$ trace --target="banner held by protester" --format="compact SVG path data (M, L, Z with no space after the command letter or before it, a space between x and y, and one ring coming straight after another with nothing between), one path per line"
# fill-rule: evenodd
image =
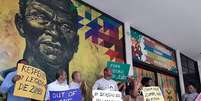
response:
M61 91L50 91L50 101L81 101L82 98L80 89L71 89L73 90Z

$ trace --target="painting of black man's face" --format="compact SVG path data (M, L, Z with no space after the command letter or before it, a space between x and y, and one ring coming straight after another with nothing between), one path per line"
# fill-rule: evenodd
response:
M65 68L68 72L70 76L74 70L81 71L82 78L89 82L89 85L92 85L95 80L103 70L105 68L107 61L125 62L124 49L123 24L117 20L105 14L82 2L78 2L77 0L11 0L0 0L0 45L0 71L2 71L15 67L16 62L18 59L25 58L29 61L29 64L42 69L47 73L48 78L54 79L54 75L59 68Z
M26 40L26 48L24 57L29 60L30 60L31 64L40 65L39 67L43 68L43 65L45 69L49 69L51 67L59 68L61 67L72 59L74 53L78 52L77 51L78 46L79 42L79 37L77 33L78 27L76 22L77 14L76 16L76 11L71 10L73 4L68 1L69 2L62 0L50 0L47 2L48 0L30 0L26 2L21 1L21 6L23 6L18 14L16 18L17 27L21 34ZM33 56L26 56L30 54ZM31 63L33 62L38 62L36 63ZM46 64L48 65L44 65L44 63Z

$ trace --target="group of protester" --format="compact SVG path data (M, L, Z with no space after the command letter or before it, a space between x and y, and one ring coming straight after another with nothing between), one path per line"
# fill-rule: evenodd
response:
M119 91L121 92L123 97L123 101L144 101L143 95L141 91L143 87L146 87L153 86L153 82L152 78L147 77L143 77L141 81L141 82L135 80L131 77L128 77L127 82L121 82L117 83L116 81L112 80L112 70L108 68L105 68L103 72L103 76L98 79L95 83L92 88L92 90L104 90L115 91ZM69 84L68 85L67 75L65 70L59 69L61 70L58 70L55 76L55 81L47 85L46 95L44 100L47 101L51 100L50 99L50 95L49 91L64 91L72 89L80 89L82 96L82 101L86 101L85 97L87 96L87 85L85 81L81 79L81 73L78 71L74 71L71 76L72 80L73 81ZM0 88L1 93L6 94L7 96L7 101L34 101L36 100L21 97L15 96L13 94L16 81L20 80L20 76L19 74L18 76L16 71L14 71L7 74ZM184 94L186 95L182 98L183 100L184 101L194 101L198 94L195 89L193 85L188 85L188 94ZM29 63L24 59L17 61L17 64L20 64L19 63L27 65Z

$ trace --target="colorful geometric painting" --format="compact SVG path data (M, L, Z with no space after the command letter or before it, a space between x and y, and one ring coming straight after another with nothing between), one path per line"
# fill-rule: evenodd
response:
M134 29L131 29L131 37L132 51L133 59L137 59L143 62L157 66L168 70L175 73L177 72L175 56L174 51L169 49L165 46L161 44L146 36L145 36L140 32Z
M0 70L1 72L5 71L9 69L15 68L16 63L19 59L24 58L28 59L29 65L33 65L36 67L41 67L48 75L49 82L52 82L54 80L56 71L52 67L53 66L66 69L68 73L70 79L72 71L81 71L82 79L86 81L90 88L106 66L107 61L112 61L124 63L125 62L124 49L123 23L95 9L87 4L77 0L51 0L48 2L44 2L47 0L0 0L0 45ZM45 42L36 42L42 40ZM19 10L19 3L21 7ZM29 46L32 45L33 47Z
M178 101L177 98L178 95L176 87L177 82L176 84L176 79L173 77L166 75L158 73L157 75L158 77L158 82L161 89L163 93L165 101Z
M82 41L82 44L80 41L80 51L73 57L77 60L72 60L70 65L70 73L75 70L78 70L83 72L85 79L93 80L102 72L106 65L106 62L110 60L112 61L124 63L125 61L124 50L124 46L123 23L120 22L116 20L89 6L82 2L78 2L78 0L73 0L73 2L76 7L79 16L78 20L79 28L78 33ZM88 57L91 56L93 57Z

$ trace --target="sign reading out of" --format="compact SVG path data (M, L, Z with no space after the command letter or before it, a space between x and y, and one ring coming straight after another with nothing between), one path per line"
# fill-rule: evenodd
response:
M61 91L50 91L50 101L81 101L82 97L81 98L81 93L80 89L71 89L73 90Z

